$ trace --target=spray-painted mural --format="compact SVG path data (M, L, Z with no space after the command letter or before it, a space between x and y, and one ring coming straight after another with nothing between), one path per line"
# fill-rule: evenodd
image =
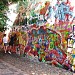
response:
M69 62L69 60L67 60L67 56L65 52L63 52L65 51L61 49L61 35L55 31L45 27L46 26L41 26L39 27L35 25L33 25L32 29L28 31L28 38L29 36L28 40L27 47L26 45L25 52L24 53L30 56L34 56L34 57L38 56L38 60L43 62L50 61L50 63L56 66L62 67L63 68L68 67L66 68L71 70L71 66Z
M74 6L72 6L71 1L73 0L55 0L56 2L57 3L52 4L53 0L51 1L47 1L44 3L39 1L39 2L30 3L30 6L29 6L31 9L29 14L29 12L25 13L27 14L27 29L25 29L25 32L22 28L23 31L18 30L19 35L18 37L19 41L19 45L15 50L14 52L19 51L21 55L27 55L33 57L37 56L39 58L37 58L38 60L43 62L50 61L50 64L52 64L56 66L57 66L70 70L75 71L75 50L74 52L75 48L75 35L74 31L75 29L74 22L75 24Z
M31 26L32 27L30 31L29 29L28 35L29 39L28 38L28 43L25 49L25 53L29 53L32 57L32 55L37 56L38 56L39 61L45 62L47 61L51 61L51 64L53 64L57 66L61 66L60 67L74 71L75 71L74 64L75 66L74 62L75 58L74 55L75 57L74 51L75 47L74 49L74 35L73 37L74 33L73 35L74 29L73 24L75 23L74 20L75 17L74 12L74 7L71 2L70 0L63 1L63 0L61 1L57 0L57 1L53 6L50 1L47 1L43 4L45 5L40 9L38 14L39 14L38 16L37 13L35 13L35 17L34 15L35 18L37 16L36 20L34 17L34 21L35 19L35 23L31 22L33 23L30 24L33 24L33 27ZM71 40L69 41L70 43L68 44L68 39L70 39L72 38L72 42ZM68 46L69 44L72 45L72 48ZM72 34L72 35L69 34L73 33ZM42 7L42 2L41 5ZM34 10L35 12L35 9ZM35 27L34 25L35 24Z

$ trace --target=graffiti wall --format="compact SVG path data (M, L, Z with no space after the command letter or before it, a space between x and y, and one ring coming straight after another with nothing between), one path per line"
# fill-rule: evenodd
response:
M55 31L48 28L44 26L41 26L39 27L35 25L31 28L32 29L28 31L28 39L27 46L25 48L25 54L26 54L32 57L34 56L35 58L37 56L39 61L43 62L50 61L50 63L56 66L62 67L63 68L68 67L66 68L71 69L71 64L70 66L69 60L65 59L67 58L66 52L65 51L61 49L61 35L59 34Z
M33 17L29 19L29 23L32 23L30 24L35 23L38 25L38 24L41 25L39 24L49 23L51 27L53 24L55 28L58 29L65 29L66 30L67 29L71 31L72 31L72 26L74 23L74 15L75 17L74 12L74 7L71 2L70 0L64 0L66 1L62 0L56 0L58 1L55 0L56 3L53 2L55 1L45 1L43 5L43 2L39 3L41 2L39 2L35 4L34 5L35 9L33 9L30 16L31 16ZM55 4L52 4L53 3ZM35 12L36 11L38 12Z
M35 4L34 5L35 8L32 11L30 16L33 16L28 19L29 25L33 25L29 28L31 28L28 32L28 41L27 45L25 49L25 53L27 53L31 56L35 55L33 57L38 56L38 60L44 62L49 61L56 66L57 66L67 69L74 71L75 71L74 62L75 59L74 54L75 56L74 52L75 48L74 47L75 41L74 36L75 38L74 33L74 25L75 21L74 23L75 18L74 11L75 7L73 3L73 1L69 0L55 0L55 3L54 0L50 1L45 1L43 5L43 2L39 2ZM67 41L69 40L67 39L72 39L72 42L71 40ZM40 5L41 7L38 6ZM71 47L68 46L70 45ZM54 5L53 3L54 1ZM38 7L40 8L37 8Z
M22 30L16 33L18 36L19 42L19 46L20 54L24 54L29 56L32 57L36 57L37 55L37 59L41 62L44 62L49 61L50 63L51 64L64 68L68 70L75 71L75 50L74 52L75 48L75 33L74 35L75 31L74 32L75 28L75 24L74 26L75 21L75 17L74 10L75 12L75 7L74 3L72 6L73 0L51 0L46 1L44 0L42 1L36 0L34 3L33 0L32 1L31 3L30 3L28 12L26 14L27 17L26 18L22 24L25 23L25 30L23 27ZM19 29L21 29L20 27ZM16 49L15 50L16 52Z

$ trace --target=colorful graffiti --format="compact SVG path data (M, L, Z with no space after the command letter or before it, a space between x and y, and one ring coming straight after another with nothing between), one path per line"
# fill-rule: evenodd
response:
M25 49L25 53L26 53L31 56L38 56L39 61L46 62L44 61L49 61L56 66L60 66L60 67L64 68L75 71L74 66L75 57L74 59L74 53L73 53L75 48L74 48L70 50L70 47L68 52L68 38L72 37L70 36L69 35L74 32L73 29L73 25L75 22L74 23L75 18L74 11L74 6L72 4L71 0L67 0L65 1L61 0L57 0L55 4L53 4L55 5L51 4L51 0L50 2L48 1L45 2L43 6L41 2L41 6L42 6L37 14L36 12L35 15L31 15L34 17L29 21L33 22L29 24L33 24L30 28L32 29L28 30L28 41L27 45ZM35 9L32 11L35 12ZM74 40L72 43L74 44ZM39 4L38 2L37 7ZM34 6L36 5L35 3Z
M58 30L58 29L61 29L62 30L62 29L68 29L69 30L72 31L72 25L74 24L74 17L75 15L74 15L74 6L72 6L71 1L68 0L67 1L64 1L63 0L61 1L61 0L60 1L58 0L56 1L56 3L53 5L51 4L52 2L51 1L46 1L44 5L42 5L43 4L43 2L41 3L42 8L41 7L37 9L38 6L39 6L40 2L37 4L37 7L36 7L36 4L34 4L34 7L36 7L37 8L32 10L32 12L34 12L33 14L31 13L32 15L30 15L30 18L32 16L33 18L32 19L29 19L29 23L31 21L31 24L34 24L34 23L38 25L39 24L40 25L40 24L43 24L47 22L51 25L54 25L54 27L56 27L56 29ZM37 11L40 11L35 13L35 10L37 9ZM41 18L39 22L39 16L41 16ZM32 20L34 19L34 22L32 22ZM34 15L34 13L36 14ZM37 17L36 19L35 17ZM40 22L40 21L42 21ZM34 15L34 16L33 15ZM39 24L40 23L40 24Z
M52 64L56 66L57 66L70 70L75 71L75 50L74 52L75 48L75 40L74 42L75 38L74 34L75 32L73 26L73 25L75 22L74 8L71 4L71 0L64 0L66 1L60 0L56 0L56 1L56 3L53 5L51 1L47 1L42 6L43 2L39 2L30 3L30 5L28 11L29 9L30 11L30 14L29 12L25 13L30 15L27 15L27 18L25 28L27 25L28 29L21 31L15 33L18 35L19 43L20 48L19 49L21 51L19 51L22 56L23 53L23 55L25 54L32 57L37 57L35 56L39 57L37 58L41 63L41 61L43 62L50 61L50 64ZM18 49L16 50L16 47L15 50L16 52ZM54 2L55 0L51 0ZM33 9L30 10L30 7L31 8ZM24 21L22 24L25 23ZM72 34L72 35L69 34L73 33ZM67 40L70 39L69 41ZM70 46L72 47L69 47Z
M28 42L26 47L25 48L25 54L28 54L30 56L35 56L33 57L38 56L38 60L43 62L48 61L50 61L52 65L53 64L56 66L63 67L61 68L67 67L69 70L71 67L71 66L69 62L70 61L66 59L67 56L65 52L63 52L65 51L61 49L61 36L55 31L45 27L46 26L41 26L39 27L35 25L33 25L32 29L28 31Z

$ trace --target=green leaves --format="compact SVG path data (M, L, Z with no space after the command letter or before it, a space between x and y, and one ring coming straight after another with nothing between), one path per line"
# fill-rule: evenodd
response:
M7 9L8 11L9 2L13 2L11 3L16 2L18 2L20 0L0 0L0 31L3 31L4 30L4 26L6 26L6 22L8 19L8 18L5 13L6 13Z
M1 1L0 2L0 11L2 11L6 8L5 4Z
M6 26L6 22L8 18L7 17L5 13L5 9L6 11L8 7L8 0L0 0L0 31L3 31L4 30L4 26Z
M19 9L22 5L26 10L28 6L28 4L27 0L19 0L21 1L18 0L19 3L17 7L17 8L19 12Z
M22 0L12 0L12 2L17 2Z
M25 9L27 9L28 2L26 1L28 0L0 0L0 30L1 32L3 28L4 30L4 26L6 26L6 22L8 19L8 18L5 13L6 13L6 12L8 9L9 4L18 3L18 1L20 6L20 4L24 6ZM24 13L23 16L25 15ZM19 11L18 10L18 12L19 12Z
M0 12L0 31L3 31L4 30L4 26L6 26L6 22L8 18L7 17L4 13Z

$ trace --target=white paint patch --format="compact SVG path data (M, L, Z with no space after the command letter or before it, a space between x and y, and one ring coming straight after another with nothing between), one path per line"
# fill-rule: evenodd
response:
M13 26L13 24L17 16L17 13L15 13L16 11L17 4L13 4L9 6L9 10L7 11L7 15L10 20L7 20L6 24L7 22L7 28L8 28L5 32L7 35L7 37L11 29L11 26ZM8 11L9 11L9 12L8 13Z

